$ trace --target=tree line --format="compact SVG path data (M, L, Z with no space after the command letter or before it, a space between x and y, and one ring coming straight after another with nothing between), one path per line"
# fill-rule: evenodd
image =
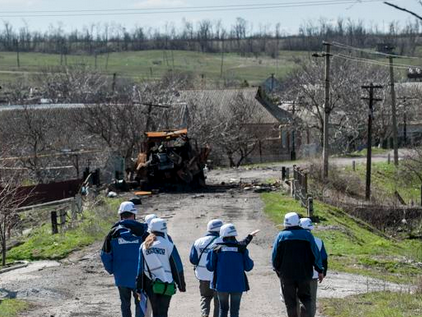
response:
M420 30L418 21L408 21L402 26L397 22L391 22L386 29L373 24L368 25L361 21L340 18L334 23L322 18L317 21L307 21L300 26L298 34L294 35L287 34L282 28L282 24L278 23L273 26L269 24L256 27L250 22L242 18L238 17L233 25L226 28L221 21L202 20L196 23L184 20L181 27L177 28L174 24L168 24L162 29L147 27L136 27L130 30L120 24L93 24L69 32L65 31L63 25L51 26L46 32L32 31L28 25L16 29L10 22L4 22L0 35L0 51L19 52L36 52L66 55L71 54L86 54L93 55L106 54L112 52L154 50L178 50L195 51L207 53L236 53L243 56L251 56L266 55L277 58L280 50L304 50L309 51L321 49L321 41L339 41L345 44L365 48L373 48L380 43L388 43L396 46L401 54L414 54L418 41Z

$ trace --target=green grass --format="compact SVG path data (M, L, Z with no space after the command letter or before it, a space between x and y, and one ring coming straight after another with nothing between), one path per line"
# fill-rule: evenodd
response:
M415 240L394 241L386 237L380 232L362 221L353 218L340 209L316 201L314 202L315 214L320 219L313 233L324 241L329 257L329 268L335 270L375 277L390 281L408 283L413 282L421 273L420 269L415 262L422 262L422 242ZM281 224L286 213L292 211L305 215L306 211L299 203L286 194L280 193L265 193L261 195L265 205L264 212L277 224Z
M415 294L391 292L377 292L351 296L341 299L320 299L322 313L328 317L422 317L422 294Z
M134 78L135 80L158 79L170 69L192 72L196 74L204 74L207 79L216 80L220 78L221 54L203 53L184 51L166 51L152 50L150 51L124 52L113 53L109 55L107 68L107 54L97 56L97 69L107 74L116 73L120 76ZM271 73L275 73L277 77L283 77L290 71L296 67L295 59L302 56L307 56L308 52L301 52L281 51L278 60L263 56L258 58L248 57L242 57L234 53L224 54L224 77L240 80L246 80L251 84L257 84L269 77ZM20 53L20 67L17 68L16 53L10 52L0 52L0 78L8 82L8 78L22 77L28 79L47 66L60 66L60 54L24 53ZM67 65L84 64L95 68L95 57L86 55L70 55L67 59Z
M120 201L107 199L104 206L94 208L84 212L83 219L76 228L67 230L63 233L54 235L51 234L51 225L45 224L33 231L25 240L22 244L10 250L7 255L8 262L19 260L32 260L55 259L60 259L64 258L72 252L81 248L89 245L96 241L102 240L108 232L112 223L116 220L116 211Z
M28 309L29 305L25 302L20 300L11 299L7 299L5 300L1 300L0 303L0 317L14 317L18 316L19 313L27 309Z
M371 181L373 185L387 195L393 197L395 191L397 190L407 204L411 199L415 202L420 200L420 195L421 185L419 180L415 177L414 178L403 175L403 170L397 169L393 163L388 164L388 162L378 162L372 164L372 176ZM366 164L358 164L356 167L356 172L364 183L366 174ZM349 166L346 170L348 173L353 172Z

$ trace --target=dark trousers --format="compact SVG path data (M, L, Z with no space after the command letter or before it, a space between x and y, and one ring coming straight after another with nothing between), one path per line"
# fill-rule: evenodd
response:
M153 287L148 287L146 290L147 295L151 303L153 313L153 317L168 317L168 310L170 305L171 297L171 296L157 294L153 293L152 288Z
M239 317L240 304L242 295L242 293L233 293L221 292L217 292L217 294L219 301L220 308L219 313L219 317L228 317L228 313L230 309L230 317Z
M214 290L210 288L210 281L204 281L200 280L200 286L199 284L201 298L200 302L201 310L201 315L202 317L206 317L210 316L211 308L211 303L213 299L214 301L214 311L213 315L214 317L218 317L219 313L219 303L218 299L217 294Z
M305 280L299 281L280 278L282 292L287 310L288 317L312 317L312 307L311 288L310 286L311 280ZM299 315L298 309L299 305L303 306Z
M141 316L140 308L139 305L139 301L136 293L135 290L129 288L123 287L118 287L121 303L121 307L122 317L132 317L131 308L131 299L132 295L134 297L136 309L135 310L135 316L137 317Z

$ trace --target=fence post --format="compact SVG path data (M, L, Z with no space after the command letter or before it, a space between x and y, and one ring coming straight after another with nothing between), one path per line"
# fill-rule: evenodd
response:
M392 163L391 162L391 155L392 154L388 153L388 164Z
M281 177L283 182L286 178L286 167L282 166Z
M66 220L67 212L65 209L61 209L59 213L60 219L61 232L65 231L64 230L63 226L66 224Z
M52 211L51 214L52 231L52 234L58 234L58 228L57 217L57 213L56 211Z
M422 184L421 187L421 198L420 196L421 200L421 207L422 205Z
M307 208L308 218L312 218L314 214L313 199L313 197L308 197L307 202Z
M290 168L287 167L286 170L286 178L289 179L290 177Z
M304 175L304 183L303 185L305 193L303 194L307 195L308 191L308 175L306 172Z
M353 170L355 173L356 169L356 161L353 160L352 163Z

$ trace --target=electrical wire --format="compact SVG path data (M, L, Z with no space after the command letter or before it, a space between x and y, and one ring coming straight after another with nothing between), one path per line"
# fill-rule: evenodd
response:
M389 63L368 59L356 57L348 55L340 54L332 54L333 57L337 57L346 60L363 63L379 66L386 67L391 67ZM410 68L414 68L418 66L413 65L397 64L393 64L393 68L398 69L404 69L408 70Z
M156 14L181 13L213 12L247 10L256 10L299 7L310 6L323 6L349 4L356 3L356 0L333 0L311 1L302 1L279 3L254 4L234 5L206 6L200 6L177 8L156 8L134 9L94 9L90 10L86 9L75 10L27 11L4 11L0 14L0 18L14 18L37 17L62 17L85 16L134 15ZM358 3L370 3L381 2L384 0L362 0Z
M332 46L342 49L352 50L356 51L363 52L370 54L378 55L388 57L402 58L409 59L420 59L422 58L402 55L398 55L385 53L373 51L368 49L364 49L358 48L344 44L337 42L334 41L330 44L332 44Z

